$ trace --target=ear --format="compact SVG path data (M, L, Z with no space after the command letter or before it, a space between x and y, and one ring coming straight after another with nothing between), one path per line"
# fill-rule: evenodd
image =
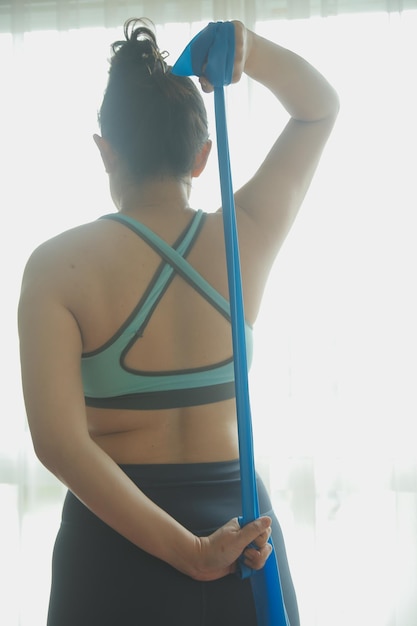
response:
M94 133L93 138L99 150L107 173L112 173L115 169L116 164L117 160L117 156L113 149L107 140L100 136Z
M198 154L195 160L193 168L190 175L194 178L198 177L204 170L208 160L211 151L212 145L212 140L207 140L202 148Z

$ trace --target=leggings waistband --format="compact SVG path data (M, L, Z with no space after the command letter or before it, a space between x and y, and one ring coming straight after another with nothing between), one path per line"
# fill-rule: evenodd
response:
M121 469L143 493L180 523L195 534L202 535L209 534L232 518L241 516L241 493L239 460L210 463L135 465L120 465ZM95 524L99 528L103 523L92 513L72 494L68 492L63 511L63 523L88 525ZM258 477L257 481L261 513L266 514L271 512L271 504L264 486Z
M240 480L240 468L239 459L227 461L219 462L193 463L177 464L121 464L120 467L131 480L142 487L148 487L166 485L184 485L205 484L218 481Z

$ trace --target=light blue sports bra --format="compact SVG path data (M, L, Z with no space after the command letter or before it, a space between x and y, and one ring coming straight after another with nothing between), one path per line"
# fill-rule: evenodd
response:
M152 314L175 275L179 274L230 322L230 307L228 301L216 290L187 262L186 257L202 227L206 214L198 211L185 231L172 247L144 225L128 216L119 214L106 215L99 219L111 219L123 223L149 244L163 259L144 295L123 325L108 342L98 349L82 355L81 368L86 405L100 408L141 409L147 410L183 407L212 403L231 398L235 395L233 358L209 366L183 370L151 372L134 370L125 365L124 360L127 353L135 342L139 341ZM252 328L246 323L246 338L249 364L252 358Z

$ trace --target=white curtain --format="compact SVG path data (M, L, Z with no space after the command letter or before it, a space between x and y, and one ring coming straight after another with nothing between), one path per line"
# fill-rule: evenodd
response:
M304 626L411 626L417 623L417 466L415 444L417 352L416 237L417 94L415 60L417 56L417 11L357 13L287 20L274 2L231 2L226 15L220 15L219 3L154 3L156 16L142 4L92 2L28 2L0 3L0 195L3 219L1 257L3 353L1 373L3 406L0 423L0 623L9 626L45 626L52 546L59 519L64 489L35 459L27 429L20 385L16 323L16 308L23 267L33 247L50 236L112 210L105 177L91 138L96 129L96 113L105 85L110 42L119 37L124 17L146 14L157 21L160 45L170 50L172 60L207 19L227 17L247 18L257 31L304 55L327 76L339 92L342 106L340 116L300 215L273 268L255 335L255 361L251 373L251 393L258 465L267 483L284 529ZM278 133L286 118L263 89L243 82L229 91L229 129L235 187L249 176L269 146L272 126ZM205 181L198 181L193 192L194 205L210 211L219 205L216 164L213 158ZM53 28L43 21L46 9L56 19ZM70 26L78 8L78 22ZM212 117L211 98L206 99Z

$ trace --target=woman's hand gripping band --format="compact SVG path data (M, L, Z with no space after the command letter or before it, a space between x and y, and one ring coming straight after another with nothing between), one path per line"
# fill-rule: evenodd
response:
M191 576L197 580L207 581L217 579L227 575L235 573L238 567L237 562L242 555L246 566L254 570L262 569L271 553L272 548L268 542L271 532L271 518L265 515L241 528L237 518L231 520L208 537L196 537L197 560L195 567L195 573Z

